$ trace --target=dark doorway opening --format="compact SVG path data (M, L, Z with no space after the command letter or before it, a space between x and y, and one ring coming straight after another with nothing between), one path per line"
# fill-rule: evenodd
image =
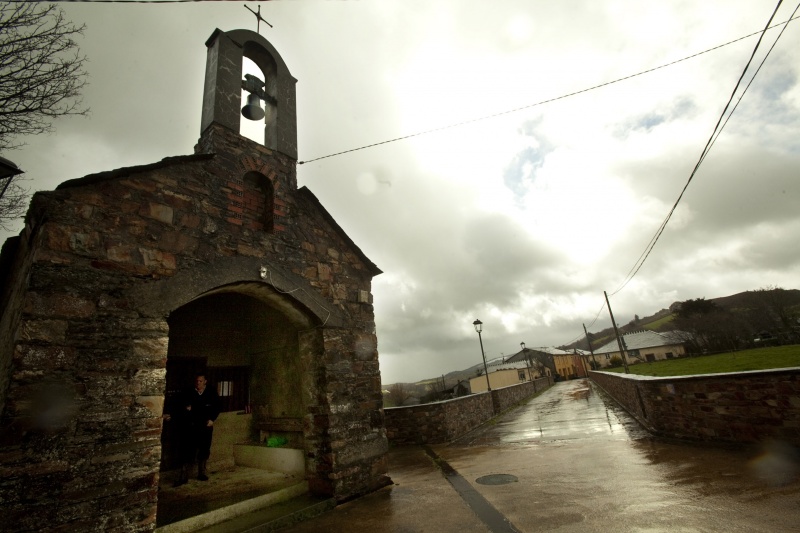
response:
M232 504L278 491L307 492L305 465L305 438L303 421L313 394L311 343L306 339L317 334L295 306L263 285L242 284L223 288L186 304L172 313L167 320L170 328L165 397L165 413L173 408L176 395L192 386L194 375L203 373L222 399L222 411L214 426L211 454L208 463L210 481L202 482L191 477L187 485L172 487L181 467L173 428L166 421L162 433L162 465L157 522L159 527L208 513ZM269 442L280 442L280 453L292 454L299 459L278 464L262 459Z

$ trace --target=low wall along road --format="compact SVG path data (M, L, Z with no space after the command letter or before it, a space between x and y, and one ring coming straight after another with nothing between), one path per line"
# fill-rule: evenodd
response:
M769 440L778 440L800 446L800 367L774 370L661 378L595 371L590 373L591 379L610 395L651 432L661 436L715 441L738 442L757 442Z
M551 378L544 377L528 382L441 402L404 407L385 408L385 421L388 441L395 445L418 444L434 444L450 442L486 422L501 412L519 403L530 396L548 388L553 384Z

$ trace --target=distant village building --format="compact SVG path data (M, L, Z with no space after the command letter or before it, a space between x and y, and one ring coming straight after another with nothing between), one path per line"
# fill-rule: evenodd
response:
M510 363L522 361L528 361L531 366L540 369L534 374L543 375L549 374L560 379L570 379L580 377L586 377L589 364L586 360L588 353L580 350L564 350L552 347L543 347L525 348L505 360Z
M680 357L685 355L686 351L683 342L684 334L677 332L667 332L661 333L648 330L643 330L624 334L622 338L627 355L626 359L629 365L641 362L650 362ZM616 339L594 350L595 359L602 367L607 367L614 356L621 357L618 343Z
M577 349L573 351L561 354L554 354L553 358L556 369L556 374L565 379L571 379L587 377L590 366L587 362L587 354Z
M6 242L0 256L2 314L0 321L0 446L2 529L9 531L152 531L157 525L160 480L177 463L169 423L161 421L175 392L192 383L194 372L204 372L226 404L215 426L211 459L221 468L234 466L234 446L278 437L300 452L310 493L345 500L387 484L387 446L371 289L371 278L381 273L306 187L297 188L296 82L280 55L266 39L253 31L215 31L207 42L207 65L200 138L193 155L174 157L148 165L113 170L62 183L56 190L35 194L21 235ZM257 63L267 79L262 94L266 106L264 146L239 135L243 56Z
M492 389L496 389L513 385L517 385L523 382L532 380L538 377L535 371L528 366L525 362L501 362L490 363L487 365L489 382ZM472 393L487 392L487 382L486 375L482 375L470 378L469 383L470 389Z
M590 365L585 361L587 353L580 350L567 351L551 347L544 347L530 348L526 347L513 355L493 360L487 363L489 383L492 389L505 387L536 379L540 377L551 376L555 379L572 379L586 376ZM487 380L481 371L481 375L469 379L470 389L474 393L487 391ZM478 367L482 372L482 367Z

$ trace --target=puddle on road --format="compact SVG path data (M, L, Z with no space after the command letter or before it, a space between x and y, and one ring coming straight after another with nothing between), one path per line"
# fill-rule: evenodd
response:
M476 479L476 483L483 485L503 485L511 483L518 482L518 478L516 476L508 474L491 474L489 475L483 476Z
M591 394L591 389L587 387L588 388L582 389L578 389L569 393L570 397L574 400L588 400Z
M558 383L543 395L487 426L458 441L457 446L526 446L555 445L559 443L585 439L612 440L633 440L649 437L648 432L601 391L594 388L586 380Z

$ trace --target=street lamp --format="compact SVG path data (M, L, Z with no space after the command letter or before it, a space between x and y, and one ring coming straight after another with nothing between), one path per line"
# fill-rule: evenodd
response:
M531 371L530 361L528 357L526 356L525 351L525 344L526 343L522 342L520 344L523 357L525 362L526 362L526 366L528 370L529 381L533 381L532 370Z
M6 180L2 186L2 190L0 192L0 198L2 198L10 185L13 178L17 175L24 173L13 162L0 156L0 180Z
M479 340L483 359L485 375L486 376L487 386L488 391L491 392L491 388L488 375L488 368L486 362L485 354L482 342L481 331L482 333L482 322L477 319L472 323L479 336Z

